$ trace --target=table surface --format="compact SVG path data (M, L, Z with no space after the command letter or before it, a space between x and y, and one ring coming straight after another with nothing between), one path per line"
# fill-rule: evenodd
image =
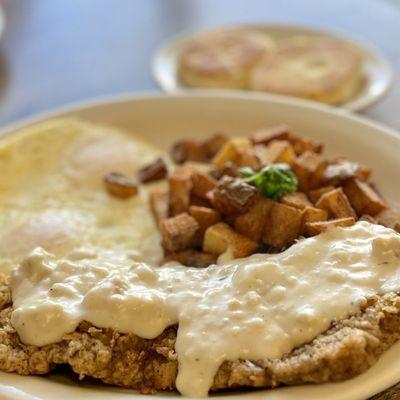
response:
M283 0L102 0L2 0L6 16L6 28L0 43L0 125L43 111L77 101L124 92L157 90L149 68L155 49L169 37L181 32L219 25L246 22L295 23L336 30L370 43L379 49L392 64L396 74L400 76L400 0ZM388 95L379 103L362 114L400 130L400 85L397 78ZM396 389L380 395L374 399L400 399L400 392Z
M370 43L378 48L392 64L396 73L400 76L400 0L283 0L278 1L268 0L81 0L3 0L6 17L6 28L0 43L0 125L72 102L123 92L158 90L149 68L155 49L167 38L180 32L219 25L243 22L278 22L303 24L336 30ZM400 102L400 83L396 80L389 94L378 104L366 111L366 115L400 130L400 113L397 107Z

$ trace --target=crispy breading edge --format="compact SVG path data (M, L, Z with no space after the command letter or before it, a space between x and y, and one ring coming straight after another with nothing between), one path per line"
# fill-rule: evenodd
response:
M121 334L112 329L99 329L86 322L82 322L76 331L65 335L61 342L41 347L26 345L21 342L16 331L11 327L10 316L12 311L10 290L0 276L0 371L15 372L23 375L44 374L50 371L58 364L68 364L79 377L90 376L99 379L108 384L138 389L145 393L151 393L160 390L174 389L178 365L174 347L176 336L176 327L167 328L161 336L151 340L143 339L131 334ZM358 314L338 322L333 323L330 329L309 343L298 348L278 360L267 359L256 361L237 360L224 362L216 373L212 390L243 387L260 387L268 388L280 385L291 385L311 382L316 383L348 379L363 372L376 362L379 356L400 338L400 296L393 294L371 297Z

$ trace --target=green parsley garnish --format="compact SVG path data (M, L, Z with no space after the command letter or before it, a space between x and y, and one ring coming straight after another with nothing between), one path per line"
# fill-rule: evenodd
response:
M264 197L271 198L275 200L279 200L285 194L293 192L297 190L298 183L296 175L293 172L288 164L281 163L264 166L260 171L256 172L250 167L244 167L239 169L239 173L246 183L250 184L256 187Z

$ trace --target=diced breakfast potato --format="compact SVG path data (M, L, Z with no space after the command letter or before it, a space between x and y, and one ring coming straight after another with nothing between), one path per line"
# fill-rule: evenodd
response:
M162 158L157 158L155 161L142 167L138 172L138 180L143 183L160 180L164 179L167 175L168 172L166 164Z
M203 148L204 148L208 158L210 159L216 155L217 153L228 140L227 136L224 133L220 132L215 132L210 138L206 139L203 143Z
M254 187L238 179L230 177L224 177L219 181L217 186L211 193L211 201L213 206L219 211L224 214L237 214L246 212L250 207L256 203L260 196L258 190Z
M217 256L214 254L197 251L192 249L187 249L189 250L184 250L168 254L164 259L164 263L174 261L186 266L202 268L217 263Z
M274 163L286 163L291 165L295 162L296 156L293 148L289 141L279 140L274 140L266 147L265 151L258 155L260 159L261 165L266 165Z
M191 171L184 169L180 169L174 171L170 176L168 180L169 186L169 209L172 216L188 211L189 209L191 194L192 184L191 175Z
M160 229L164 248L171 253L189 248L194 244L196 234L199 229L199 225L195 219L187 213L182 213L177 216L162 220L160 223Z
M302 226L303 211L287 205L279 203L275 203L272 208L267 219L263 235L263 240L266 244L276 248L282 248L290 244L300 235Z
M202 207L211 207L211 203L209 199L207 198L198 197L192 193L190 197L190 205L192 205Z
M319 200L322 195L335 189L335 187L333 186L323 186L319 188L311 190L308 192L308 197L314 204Z
M237 137L228 140L217 153L212 160L212 163L218 167L222 168L226 162L232 162L236 164L240 164L241 159L241 155L250 149L252 145L250 139L243 137Z
M281 203L300 209L304 209L307 207L312 207L312 204L309 200L306 194L302 192L291 192L293 193L288 193L284 195L281 199Z
M226 175L227 176L235 177L239 176L238 169L238 165L232 162L228 162L223 165L223 166L219 168L215 167L217 169L209 174L216 179L218 179L217 180Z
M257 243L240 234L228 225L222 222L212 226L207 229L204 236L203 249L206 252L221 256L224 255L225 262L229 258L238 258L245 257L255 252L258 247Z
M396 206L392 206L394 207L389 207L376 214L375 217L378 223L391 228L399 232L400 232L400 207Z
M255 144L260 144L267 145L274 140L288 140L291 134L291 128L286 125L281 125L273 127L257 131L251 137L252 142Z
M309 222L305 224L305 236L314 236L319 234L325 231L330 227L336 226L337 227L347 227L351 226L356 222L355 218L351 217L344 218L336 219L325 221L313 222Z
M323 180L325 184L330 185L339 185L344 181L350 178L354 177L364 181L368 180L371 174L371 169L367 167L356 162L351 162L345 159L340 158L329 164L325 170Z
M189 210L194 219L198 222L199 226L199 230L202 235L205 232L207 228L218 223L221 219L221 214L217 211L213 209L206 207L194 206L190 206Z
M261 240L265 224L268 216L271 209L274 204L273 200L265 198L262 198L253 206L245 213L240 215L235 219L234 226L237 231L242 234L246 236L255 242L260 242Z
M240 163L240 166L250 166L254 170L260 170L263 166L275 163L286 163L290 165L294 162L296 156L292 147L290 143L287 141L274 140L267 146L261 144L255 145L250 149L244 153L242 155Z
M349 199L351 204L357 213L358 215L367 214L374 216L386 208L386 204L376 192L365 182L363 182L355 178L353 178L346 181L343 187L344 191Z
M216 180L214 178L207 174L196 171L192 173L192 193L197 196L204 199L207 199L207 193L215 188L217 184Z
M181 164L187 161L191 161L204 162L209 161L218 152L228 139L227 139L226 135L220 132L217 132L209 138L203 141L195 140L185 140L179 141L175 143L171 150L171 156L174 162L178 164Z
M313 222L324 221L328 219L328 212L325 210L318 208L310 206L305 208L303 214L303 224L307 223L308 222Z
M260 155L260 150L261 148L261 152L266 151L267 147L263 145L256 145L252 148L247 150L241 154L240 163L240 167L244 167L245 166L250 167L254 170L256 171L260 169L262 165L262 163Z
M181 164L187 161L196 161L203 162L207 160L207 154L205 148L198 141L194 140L183 140L175 143L171 150L171 157L173 161L177 164Z
M154 219L159 227L161 221L169 217L169 195L167 191L162 191L160 190L150 193L149 198L150 206Z
M293 169L298 179L299 186L299 190L307 192L312 189L316 188L320 185L327 163L319 154L310 151L306 151L297 158L293 165Z
M308 138L302 137L294 137L289 139L293 147L296 154L296 155L300 155L306 152L306 151L310 151L316 153L321 153L323 148L323 147L322 143L313 140Z
M371 168L367 166L362 164L358 164L358 168L356 172L356 178L362 181L366 181L370 178L372 174L372 170Z
M319 208L323 209L327 211L330 217L339 218L350 217L357 218L356 214L342 188L337 188L322 195L315 205L318 209Z
M314 207L306 207L303 212L302 228L301 230L303 235L305 232L305 226L307 223L324 221L328 220L328 212L325 210Z
M104 176L103 181L107 190L109 194L115 197L122 199L126 199L132 197L138 193L138 187L128 178L122 174L118 173L111 173Z

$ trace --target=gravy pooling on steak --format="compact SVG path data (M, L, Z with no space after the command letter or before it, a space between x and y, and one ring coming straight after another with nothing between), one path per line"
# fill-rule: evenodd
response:
M107 254L92 258L57 259L41 249L34 250L15 271L11 280L13 303L11 322L24 343L40 346L60 341L64 334L74 331L81 321L87 321L101 328L112 328L124 333L133 333L143 338L155 338L169 326L179 324L175 347L179 364L176 386L184 396L206 396L213 383L215 374L224 361L271 359L278 359L296 347L310 341L328 328L332 321L343 319L357 312L369 296L397 291L400 285L400 235L393 230L365 222L359 222L348 228L331 228L321 235L301 241L282 253L270 255L262 254L203 269L189 268L174 264L155 267Z

